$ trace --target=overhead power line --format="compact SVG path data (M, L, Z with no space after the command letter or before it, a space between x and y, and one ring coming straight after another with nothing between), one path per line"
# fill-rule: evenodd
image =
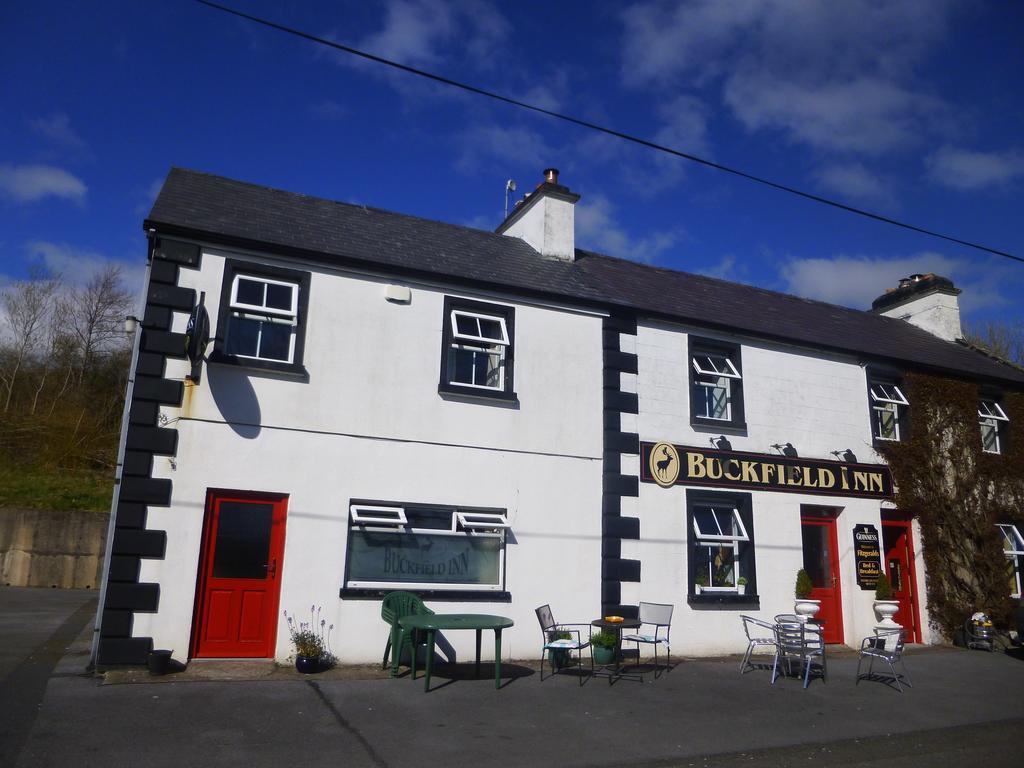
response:
M1023 258L1004 251L942 233L859 208L762 177L648 140L569 115L551 110L392 60L207 0L195 0L200 4L255 23L279 31L448 86L567 122L736 176L771 188L863 217L995 255L1022 262Z

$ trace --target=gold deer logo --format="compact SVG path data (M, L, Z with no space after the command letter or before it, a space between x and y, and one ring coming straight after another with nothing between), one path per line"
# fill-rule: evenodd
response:
M680 470L680 461L678 452L674 445L660 441L651 450L648 461L648 467L651 474L656 483L663 487L672 487L678 478Z

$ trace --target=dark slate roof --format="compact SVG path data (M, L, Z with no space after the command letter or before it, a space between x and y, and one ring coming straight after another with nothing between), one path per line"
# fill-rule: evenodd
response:
M344 266L364 266L387 272L435 277L447 282L469 283L631 311L820 348L851 352L869 359L889 360L981 378L1024 384L1024 371L991 358L963 344L945 341L904 321L708 277L654 267L578 249L574 263L542 257L522 240L489 232L264 187L175 167L169 174L144 226L158 232L270 251Z

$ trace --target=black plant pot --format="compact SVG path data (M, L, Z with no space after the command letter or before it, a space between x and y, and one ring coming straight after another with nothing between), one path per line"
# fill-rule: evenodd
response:
M166 675L169 670L171 662L172 650L154 650L149 652L147 659L147 667L150 674L156 676Z
M321 671L321 661L320 657L297 655L295 663L296 670L300 673L305 674L313 674Z

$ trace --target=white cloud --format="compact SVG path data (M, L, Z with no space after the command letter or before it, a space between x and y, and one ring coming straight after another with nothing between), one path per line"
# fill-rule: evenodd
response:
M87 191L86 185L74 175L57 167L46 165L20 165L0 164L0 196L4 196L17 202L34 202L49 196L84 202Z
M113 263L120 268L123 284L132 294L141 298L145 273L145 257L141 255L132 262L112 258L102 253L64 243L37 240L26 243L26 251L30 261L42 265L50 275L59 275L70 286L80 286L86 284L94 275ZM145 247L140 245L140 255Z
M900 278L913 274L933 272L952 278L962 273L967 267L965 263L934 252L923 252L911 256L891 258L867 256L838 256L831 258L794 259L783 265L781 274L786 283L786 291L801 296L862 309L869 308L873 300L884 293L887 288L896 287Z
M457 170L464 173L479 174L482 166L493 167L506 175L518 168L531 168L530 180L536 177L536 182L540 181L539 175L542 169L556 164L552 160L563 155L548 144L538 132L524 127L492 124L474 124L459 135L457 148L459 152L455 165ZM522 187L524 191L533 187Z
M591 195L578 203L575 210L576 243L577 247L594 250L609 255L645 263L654 263L658 257L676 244L683 234L681 230L658 231L641 238L632 237L614 218L614 207L608 199L600 195Z
M851 162L824 165L815 171L814 175L820 184L827 189L850 199L884 203L890 205L895 204L895 199L881 178L861 163Z
M461 58L469 59L479 66L492 66L495 62L495 52L510 31L510 25L493 4L479 0L462 0L455 2L440 0L386 0L380 27L356 42L347 41L351 46L381 57L419 68L435 67L442 61ZM362 66L370 63L349 54L335 51L327 54L339 64ZM335 29L326 37L340 41L340 33ZM385 71L379 64L371 64L376 70Z
M876 155L911 144L919 139L926 117L941 112L942 106L939 101L878 78L861 78L825 83L788 82L763 72L741 72L731 77L725 88L724 99L745 127L752 131L769 128L781 131L792 139L820 149Z
M55 144L68 149L77 150L86 150L86 142L71 128L69 116L65 113L59 112L47 117L33 118L30 122L30 126L34 132Z
M623 12L622 78L627 85L687 89L702 88L721 97L748 131L777 130L792 140L830 151L879 153L902 147L939 123L936 114L948 118L941 101L923 90L914 71L945 33L954 4L953 0L845 0L841 3L823 3L816 0L693 0L671 3L657 1L634 4Z
M947 146L940 149L926 159L926 168L931 179L946 186L965 191L973 191L987 188L1004 186L1024 176L1024 151L1015 148L1000 152L984 152L960 149Z
M736 282L745 282L744 278L747 272L746 265L737 263L737 257L733 254L726 254L720 261L715 264L705 267L693 270L697 274L709 277Z
M886 289L896 287L900 278L913 274L933 272L950 278L962 291L960 298L961 316L989 312L995 308L1017 305L1016 296L1024 295L1024 273L1004 260L994 256L982 262L955 258L934 252L922 252L913 255L894 257L840 255L832 258L791 259L779 269L786 291L802 296L861 309L868 309L874 299L885 293Z

